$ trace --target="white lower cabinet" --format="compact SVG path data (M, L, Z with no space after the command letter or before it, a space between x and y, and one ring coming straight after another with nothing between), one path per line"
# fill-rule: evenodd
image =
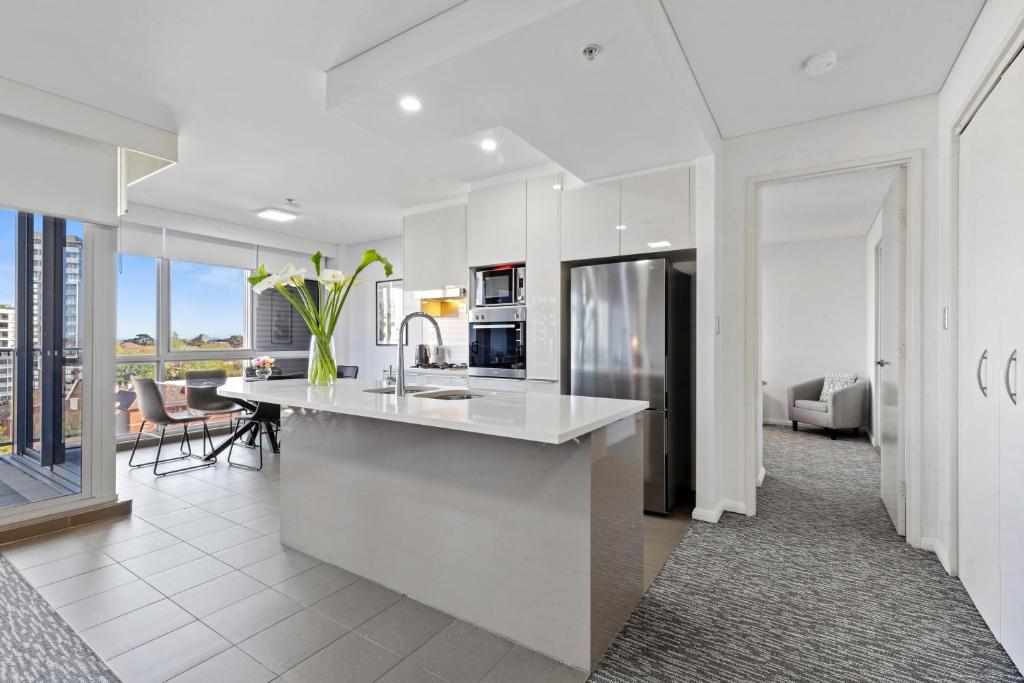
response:
M522 393L526 393L526 382L521 379L500 378L478 377L468 377L468 388L484 391L511 392Z
M455 374L449 375L437 373L423 373L407 370L405 375L407 384L412 384L434 386L444 386L461 387L465 388L467 385L467 379L465 375L461 374Z
M959 370L957 399L959 576L977 608L1017 667L1024 669L1024 498L1020 491L1024 476L1024 396L1021 392L1021 366L1024 361L1024 318L1016 312L1024 295L1024 270L1018 265L1024 246L1020 218L1024 213L1024 162L1018 153L1024 146L1024 57L1015 60L961 135L959 170Z
M561 383L557 380L526 379L526 393L536 394L561 395Z

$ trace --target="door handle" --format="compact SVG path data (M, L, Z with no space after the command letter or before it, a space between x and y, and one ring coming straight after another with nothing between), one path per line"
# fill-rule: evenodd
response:
M1011 390L1010 383L1010 369L1011 365L1016 363L1017 359L1017 350L1014 349L1007 360L1004 372L1004 383L1007 394L1014 405L1017 405L1017 392Z
M983 396L987 397L987 387L983 383L981 376L981 372L982 364L988 359L987 349L984 349L978 361L976 371L976 377L979 388Z
M888 365L890 365L890 361L882 360L881 359L876 361L876 365L879 367L884 367Z

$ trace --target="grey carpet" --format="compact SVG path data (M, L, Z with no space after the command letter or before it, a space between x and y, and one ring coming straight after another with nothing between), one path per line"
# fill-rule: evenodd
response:
M20 575L6 559L0 556L0 681L7 683L36 682L57 683L115 683L119 680L100 659L56 612Z
M982 620L958 579L948 576L932 553L911 548L895 532L879 497L879 465L876 453L866 441L847 436L833 442L820 433L794 432L766 427L764 460L768 475L758 495L757 518L728 514L716 525L695 521L590 679L602 683L640 681L1024 681Z

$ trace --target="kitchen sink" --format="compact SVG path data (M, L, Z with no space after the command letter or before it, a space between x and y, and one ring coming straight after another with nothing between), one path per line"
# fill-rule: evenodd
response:
M365 393L380 394L395 394L395 386L388 386L386 387L372 388L363 390ZM404 388L406 393L413 393L429 391L435 387L412 385L408 385Z
M445 390L432 391L418 394L417 398L428 398L442 400L465 400L482 396L463 389L449 389Z

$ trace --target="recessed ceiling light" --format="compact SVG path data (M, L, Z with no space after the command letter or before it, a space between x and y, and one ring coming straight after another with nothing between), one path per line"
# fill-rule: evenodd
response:
M812 77L823 75L835 69L838 63L838 57L836 52L832 51L827 51L812 56L805 61L804 66L805 74Z
M552 186L552 190L558 191L562 190L562 185L559 183L557 183Z
M420 111L422 107L421 101L417 98L413 96L405 96L400 99L399 105L405 112L414 113Z
M667 241L656 241L654 242L648 242L648 247L653 249L662 248L666 248L671 247L671 243Z
M616 230L622 231L623 230L627 229L627 226L623 224L618 224L620 225L615 226Z
M480 144L481 149L487 152L495 151L497 147L497 143L494 139L486 138L481 141Z
M274 208L268 208L258 212L257 216L264 219L279 222L289 222L295 220L298 216L291 212Z

